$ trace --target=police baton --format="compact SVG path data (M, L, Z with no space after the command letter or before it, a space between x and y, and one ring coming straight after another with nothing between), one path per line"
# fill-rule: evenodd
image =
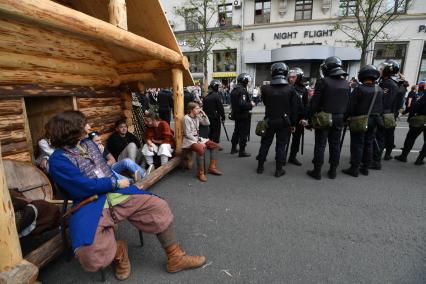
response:
M345 125L343 131L342 137L340 143L340 151L342 148L343 144L346 132L347 132L347 127L349 126Z
M224 120L220 121L222 122L222 125L224 129L226 135L227 141L230 141L229 138L227 130L225 124Z
M305 130L304 125L302 129L301 142L301 155L305 154L304 153L304 140Z

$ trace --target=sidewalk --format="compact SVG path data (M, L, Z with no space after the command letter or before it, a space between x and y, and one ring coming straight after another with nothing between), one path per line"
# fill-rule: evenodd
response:
M264 114L265 112L265 107L262 103L262 105L260 105L253 107L252 111L250 112L253 114ZM230 113L230 105L224 105L225 112L226 114Z

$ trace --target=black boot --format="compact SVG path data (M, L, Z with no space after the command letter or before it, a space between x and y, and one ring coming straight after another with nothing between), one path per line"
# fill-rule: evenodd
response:
M281 162L276 162L276 166L275 177L280 177L284 175L285 174L285 170L283 168L283 163Z
M296 154L290 154L288 161L288 162L297 166L301 166L303 164L296 158Z
M257 169L256 171L258 174L262 174L264 171L264 162L260 162L259 160Z
M396 156L395 159L401 162L407 162L407 160L408 152L407 154L404 150L401 155Z
M314 164L314 169L312 170L307 171L307 175L308 175L315 179L320 180L321 180L321 171L322 165L320 164Z
M420 153L418 157L415 162L415 165L424 165L425 163L424 158L425 160L426 154L426 153Z
M381 165L380 161L373 161L369 167L369 169L377 170L381 170Z
M249 153L245 152L245 147L240 146L239 155L239 157L249 157L252 155Z
M359 170L359 171L362 175L367 176L369 175L369 171L367 166L363 164L362 164Z
M327 173L329 178L331 179L335 179L337 175L337 166L339 165L330 164L330 167L328 172Z
M232 146L230 154L234 154L238 152L237 145L236 144L232 144Z
M391 156L391 151L386 151L383 159L386 161L388 161L394 158Z
M351 166L351 167L347 169L343 169L342 172L349 175L354 177L358 177L359 173L359 171L358 167Z

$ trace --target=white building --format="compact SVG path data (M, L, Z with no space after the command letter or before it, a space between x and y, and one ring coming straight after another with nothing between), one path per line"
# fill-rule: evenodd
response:
M230 0L226 1L218 1L218 12L214 15L221 26L232 26L236 28L237 33L234 40L228 40L213 48L213 56L209 59L208 68L210 78L221 78L225 83L229 82L228 77L235 77L237 73L245 72L250 73L255 79L256 85L269 80L270 66L272 62L284 61L291 67L301 67L304 71L307 78L314 80L319 77L319 66L326 57L334 55L338 56L343 60L350 77L355 77L360 66L359 62L361 53L344 33L340 31L333 31L334 24L343 19L347 23L355 22L355 18L347 15L355 1L351 0ZM377 64L387 59L394 59L401 63L402 70L410 84L426 78L426 0L413 0L410 6L401 8L399 17L385 28L387 39L372 42L367 55L367 62ZM187 0L179 0L169 1L163 0L162 5L179 41L183 51L189 57L194 78L202 78L202 67L198 53L188 46L185 42L185 35L189 33L184 18L176 15L175 9L187 5ZM391 5L406 0L387 0Z

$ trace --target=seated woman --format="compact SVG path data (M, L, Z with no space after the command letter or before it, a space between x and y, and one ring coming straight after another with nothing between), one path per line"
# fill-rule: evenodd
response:
M150 170L153 166L153 159L154 155L158 155L161 160L161 165L165 165L172 156L173 150L175 145L174 138L174 134L167 122L159 119L157 114L153 113L150 113L146 115L144 119L146 127L145 132L145 136L146 144L142 147L142 152L145 157L147 163L149 167L148 172L150 172Z
M56 115L50 119L48 132L50 136L52 145L57 148L50 158L50 172L53 179L73 201L75 206L84 200L95 195L97 199L82 206L69 218L69 227L72 244L76 257L86 271L96 271L109 265L115 260L115 275L117 279L123 280L129 277L131 269L127 251L127 244L123 241L116 241L113 228L114 224L126 219L133 225L144 232L156 234L167 255L167 272L177 272L185 269L199 267L205 263L205 256L187 256L177 243L174 230L172 226L173 216L167 202L160 198L133 185L129 186L129 180L117 180L114 176L98 148L91 140L87 139L79 143L84 136L85 115L78 111L66 111Z
M127 178L121 175L122 172L127 170L132 174L133 178L132 183L141 180L145 175L145 171L137 164L129 158L126 158L122 160L117 162L111 153L106 149L102 143L102 140L100 135L97 131L93 131L88 134L88 138L94 142L98 147L103 156L107 163L111 168L111 169L116 175L120 179Z
M190 102L187 107L188 113L184 117L184 131L183 148L191 149L192 151L196 152L197 156L197 176L199 180L203 182L208 181L205 175L204 162L204 153L207 147L210 151L210 164L208 172L217 175L221 175L222 173L216 169L216 161L215 156L219 146L218 144L208 139L203 138L199 136L199 125L209 125L210 123L208 118L204 112L201 108L198 103L194 102Z

